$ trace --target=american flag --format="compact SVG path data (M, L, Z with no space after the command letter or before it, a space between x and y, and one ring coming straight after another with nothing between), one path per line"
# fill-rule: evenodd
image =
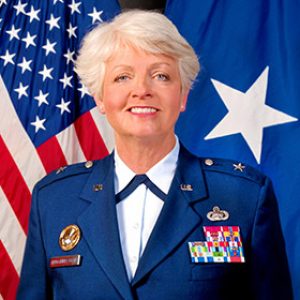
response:
M98 159L108 154L113 146L112 132L104 117L99 114L93 100L85 87L81 84L73 70L76 53L83 35L96 24L112 17L120 10L118 0L52 0L44 1L28 0L0 0L0 179L0 299L15 299L28 227L28 219L33 186L39 179L51 171L67 164L93 159Z

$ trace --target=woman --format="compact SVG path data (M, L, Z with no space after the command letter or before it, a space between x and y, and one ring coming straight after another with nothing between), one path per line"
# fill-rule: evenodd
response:
M99 25L85 37L77 61L77 72L94 97L101 112L105 114L115 133L115 151L103 160L70 166L62 171L51 174L36 185L33 195L30 226L18 295L18 299L199 299L292 299L284 244L278 218L276 203L269 180L255 170L236 162L195 157L180 144L174 133L174 127L179 114L185 110L188 93L199 70L199 63L193 50L167 18L155 12L131 11L120 15L110 22Z

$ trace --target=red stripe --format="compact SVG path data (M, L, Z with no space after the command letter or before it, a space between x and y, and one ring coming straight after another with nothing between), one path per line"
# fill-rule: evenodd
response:
M25 233L27 233L28 227L28 219L30 210L31 198L31 194L20 172L3 140L0 135L0 155L1 159L0 178L0 185L17 217Z
M74 126L82 149L85 156L88 160L100 159L108 155L108 151L95 123L89 111L84 114L74 122Z
M0 293L4 300L14 300L16 297L16 293L19 282L19 278L17 273L9 256L4 246L0 239L0 289Z
M49 139L44 143L37 148L37 151L47 173L49 173L54 170L58 169L60 167L67 165L67 162L59 143L54 135L53 137Z

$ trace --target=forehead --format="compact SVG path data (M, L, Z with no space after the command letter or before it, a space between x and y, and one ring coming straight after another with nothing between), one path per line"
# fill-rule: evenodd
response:
M121 49L112 55L110 57L106 62L106 67L113 67L119 65L129 66L139 64L147 65L148 64L152 65L160 64L172 66L177 67L177 60L169 55L164 54L160 53L153 53L147 52L143 50L130 47L122 47Z

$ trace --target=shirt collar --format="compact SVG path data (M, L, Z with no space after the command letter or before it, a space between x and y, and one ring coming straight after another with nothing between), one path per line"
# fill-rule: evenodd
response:
M170 186L176 170L179 152L180 144L176 135L176 142L174 148L161 160L150 169L146 174L153 183L158 187L166 194L168 193ZM136 174L125 164L119 156L115 148L114 154L115 166L115 192L116 194L123 190Z

